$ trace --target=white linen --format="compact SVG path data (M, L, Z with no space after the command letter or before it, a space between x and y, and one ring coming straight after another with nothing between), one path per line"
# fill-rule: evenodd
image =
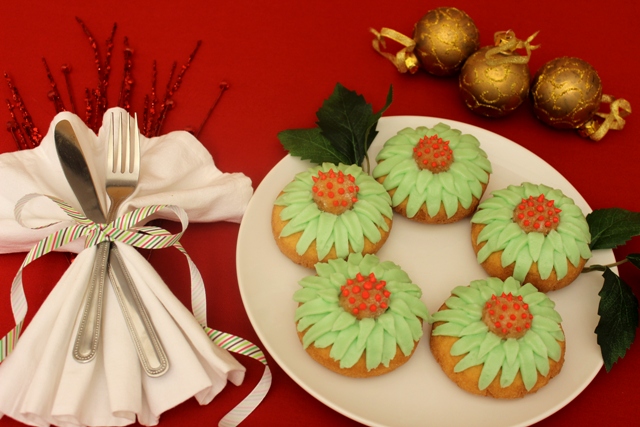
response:
M159 378L148 377L142 369L114 293L109 282L105 287L103 329L97 357L89 363L76 363L71 354L87 281L96 253L95 247L83 250L83 242L78 241L65 246L64 250L80 252L38 311L22 335L14 351L0 366L0 419L3 414L30 425L88 426L127 425L137 421L144 425L156 425L162 413L193 396L202 404L207 404L222 390L228 381L240 385L246 369L226 351L213 344L189 310L180 303L153 268L135 249L124 244L118 245L167 353L170 365L168 372ZM239 222L252 192L250 179L239 173L230 174L219 171L207 150L188 132L173 132L157 138L141 138L142 163L139 185L132 197L120 208L119 215L138 207L156 204L178 205L187 212L190 221L206 222L223 220ZM58 160L53 137L55 124L62 119L70 120L77 134L90 167L96 188L103 190L107 128L114 108L105 114L102 128L97 137L76 115L61 112L54 119L40 146L34 149L0 155L0 210L0 253L26 252L37 242L54 231L72 224L69 218L54 204L44 197L30 203L22 214L31 228L61 221L53 226L35 230L23 227L15 221L13 210L16 202L26 194L39 193L61 198L77 209L81 209L65 178ZM106 192L98 191L106 208Z

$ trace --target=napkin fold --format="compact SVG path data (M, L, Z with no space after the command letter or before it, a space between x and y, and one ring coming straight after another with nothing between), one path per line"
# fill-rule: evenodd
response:
M105 285L104 310L101 340L96 358L88 363L78 363L71 355L87 282L96 253L96 246L84 249L84 239L78 239L60 249L79 253L35 315L13 351L0 366L0 419L4 414L26 424L40 426L122 426L138 422L144 425L156 425L163 412L192 397L207 405L230 382L239 386L244 378L245 368L225 350L213 344L191 312L178 300L149 263L134 248L122 243L117 244L167 353L170 367L166 374L157 378L148 377L142 369L115 295L109 282ZM48 198L35 199L23 208L22 220L29 228L18 223L14 216L15 205L25 194L38 193L56 197L81 210L78 202L64 176L55 150L54 129L59 120L69 120L76 131L104 207L108 206L104 189L106 140L112 112L118 113L119 108L106 111L101 129L97 136L75 115L66 112L56 115L39 148L0 155L0 182L13 184L0 187L0 253L29 251L36 243L53 232L71 225L73 221ZM177 205L187 213L190 221L205 222L224 220L239 222L252 194L251 181L241 173L230 174L219 171L207 150L188 132L173 132L157 138L141 138L142 161L139 185L134 193L120 209L118 215L143 206L163 204Z

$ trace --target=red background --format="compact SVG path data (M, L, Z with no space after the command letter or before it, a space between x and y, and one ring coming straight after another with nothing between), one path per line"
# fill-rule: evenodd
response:
M161 94L173 61L183 64L199 39L203 43L175 98L176 107L169 116L163 131L198 127L217 96L221 80L231 84L199 138L210 151L221 171L244 173L252 179L254 187L285 154L276 136L281 130L314 126L316 111L338 82L364 95L376 110L383 106L390 83L394 89L394 100L386 115L426 115L461 121L488 129L522 145L547 161L572 183L593 208L619 207L639 212L640 118L630 115L623 131L611 131L600 143L584 139L572 131L558 131L545 126L534 117L528 103L504 119L484 119L467 110L459 97L456 78L438 78L421 71L414 75L401 74L371 48L370 28L390 27L410 36L413 26L428 10L441 5L423 1L345 0L257 2L244 0L224 1L63 1L4 2L0 12L0 70L10 73L36 123L44 132L56 111L46 97L50 87L40 58L45 57L60 87L64 88L60 66L69 63L76 104L82 105L84 88L97 86L92 51L75 17L83 19L103 49L113 24L117 24L108 104L116 104L123 68L122 52L125 35L134 51L133 111L142 112L143 95L149 92L153 59L158 63L158 87ZM633 107L640 108L637 47L640 38L636 29L639 4L630 0L509 2L460 0L446 4L467 11L479 28L482 46L492 44L494 31L513 29L520 39L540 31L534 43L542 44L529 61L532 74L547 61L566 55L586 60L600 73L604 93L627 99ZM229 223L191 224L182 242L202 272L208 288L210 326L243 337L261 345L242 307L235 271L235 246L239 225ZM640 351L637 342L610 373L600 372L583 393L557 413L538 423L542 426L577 424L627 425L640 418L637 400L640 377ZM272 389L263 404L245 421L244 426L360 425L321 404L293 382L268 356L274 376ZM261 364L242 358L249 371L242 387L229 386L208 406L200 407L193 399L162 415L160 426L213 425L254 387L263 371ZM29 320L67 266L65 255L52 253L27 268L24 279L30 306ZM25 254L0 255L0 337L13 328L9 300L9 285ZM188 270L170 249L152 255L152 263L186 303L188 296ZM640 271L627 264L620 267L620 275L640 296ZM640 237L614 252L619 259L640 249ZM0 153L16 150L10 133L0 133ZM3 417L0 427L20 425ZM8 98L11 93L0 83L1 96Z

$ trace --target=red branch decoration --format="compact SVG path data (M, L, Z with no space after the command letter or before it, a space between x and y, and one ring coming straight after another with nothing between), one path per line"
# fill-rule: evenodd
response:
M76 18L91 48L97 73L97 85L93 88L84 88L84 121L96 134L101 125L101 118L109 107L107 91L111 72L111 62L117 25L114 23L110 34L105 43L104 59L98 43L87 26L80 18ZM201 45L199 40L194 49L176 75L177 62L173 63L166 83L164 96L159 101L156 89L157 81L157 63L153 62L150 93L144 95L144 100L141 125L141 133L147 137L159 136L170 111L175 107L174 97L177 92ZM6 100L7 107L10 117L7 127L19 150L32 148L39 145L43 137L35 125L17 88L8 74L4 73L5 80L11 93L11 98ZM132 94L134 86L133 69L133 50L130 45L128 38L124 37L123 43L124 67L117 105L130 112ZM56 114L67 109L57 84L45 58L41 58L51 89L46 97L53 103ZM77 108L73 94L70 75L72 70L68 64L63 64L61 68L71 109L70 111L77 114ZM220 83L220 92L197 131L197 136L211 116L223 94L229 87L229 83L224 82Z

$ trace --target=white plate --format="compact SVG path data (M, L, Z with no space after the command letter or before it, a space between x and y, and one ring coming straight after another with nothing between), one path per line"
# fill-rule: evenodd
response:
M594 330L598 322L597 309L603 279L599 273L582 274L570 287L550 294L562 316L567 343L565 364L560 374L538 393L513 401L500 400L472 395L460 389L447 378L433 358L428 345L430 326L425 326L425 334L412 358L399 369L381 377L362 379L348 378L332 372L313 361L303 349L297 337L293 319L296 305L292 299L298 281L313 272L295 264L280 253L273 239L270 223L273 202L280 191L295 175L312 165L288 155L274 167L258 187L246 211L240 228L237 250L237 274L243 302L251 322L267 351L291 378L321 402L350 418L370 426L401 427L433 425L442 426L516 426L529 425L551 415L575 398L591 381L603 364ZM448 225L430 225L418 224L396 215L390 236L377 256L398 263L423 290L423 300L433 314L456 285L466 285L472 280L486 277L484 270L477 264L470 242L470 222L466 220ZM385 141L404 127L430 126L443 122L479 139L494 168L485 198L494 190L527 181L559 188L587 213L592 210L573 186L544 160L513 142L491 132L463 123L427 117L398 116L381 118L378 125L379 132L369 152L372 162ZM590 263L607 264L615 261L612 251L597 251Z

